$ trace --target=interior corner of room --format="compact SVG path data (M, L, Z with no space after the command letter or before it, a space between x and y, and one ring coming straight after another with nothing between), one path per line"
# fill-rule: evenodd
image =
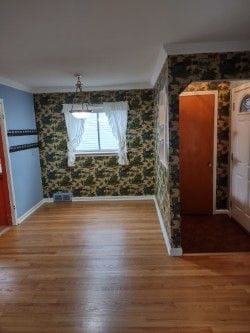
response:
M129 165L118 165L116 155L77 155L74 167L67 167L67 132L62 107L69 99L70 93L52 93L34 94L3 85L0 86L2 119L1 126L3 146L5 150L7 176L10 201L8 225L19 224L45 202L49 202L55 192L72 193L74 200L150 199L155 197L156 209L168 251L171 255L193 252L220 252L220 239L228 228L228 239L222 251L237 250L237 244L229 245L234 242L233 234L237 233L238 250L248 249L248 238L231 218L237 219L241 227L248 229L248 224L238 210L234 213L231 206L234 201L232 171L233 137L233 127L232 109L235 105L234 98L237 87L248 89L247 73L243 72L226 79L218 66L215 80L200 80L199 76L190 73L189 85L186 76L182 80L182 73L175 74L176 56L168 56L154 88L89 92L83 92L83 97L87 104L92 100L105 102L126 100L129 106L128 115L127 141ZM180 99L180 198L177 177L179 167L176 163L178 152L176 117L170 113L175 111ZM32 144L39 142L39 146L25 150L9 153L9 147L17 145ZM178 56L178 67L186 60L196 62L200 54ZM32 129L37 131L20 136L11 135L10 129ZM238 52L237 56L243 69L249 52ZM161 121L164 104L167 110L163 128ZM162 154L161 147L161 133L166 137ZM180 90L172 90L172 84L176 85L176 79ZM196 114L185 113L185 107L191 112L193 106ZM181 212L178 206L170 203L181 201ZM232 57L232 53L223 53L221 57ZM205 241L204 235L211 238ZM195 148L195 142L201 145ZM200 244L209 244L203 248ZM212 60L209 66L214 67ZM205 183L205 173L208 177ZM201 59L205 62L203 54ZM183 156L185 150L186 160Z
M174 0L147 1L143 0L73 0L0 0L0 333L249 333L250 211L250 33L249 24L250 0Z
M237 179L241 178L241 185L235 183L234 173L236 162L241 163L234 147L234 126L237 119L232 111L235 104L234 98L248 96L249 72L249 41L245 35L244 40L212 42L178 43L161 42L161 47L156 47L152 35L149 40L154 50L145 49L145 59L138 55L131 58L117 57L107 49L107 57L98 63L100 74L83 50L86 45L81 46L85 62L80 66L58 62L54 72L45 61L37 67L20 54L20 59L29 70L23 74L17 67L5 42L9 56L2 54L7 64L0 81L1 135L2 207L5 211L1 224L10 226L18 225L43 204L57 198L69 198L73 200L154 200L168 252L172 254L189 252L183 244L187 241L205 243L201 236L202 224L207 231L212 223L210 219L216 219L216 226L224 224L221 233L231 222L249 231L249 202L246 198L250 189L244 188L247 181L245 168L238 169ZM66 105L71 116L74 97L75 78L84 104L95 109L90 118L74 120L74 127L79 129L80 136L70 138L70 131L63 109ZM109 104L127 103L128 107L125 114L126 132L123 138L117 139L121 134L114 130L114 123L103 108L103 104L107 108ZM240 125L246 143L248 139L245 128L249 114L239 115ZM200 222L195 224L199 214L210 216L207 227ZM42 51L46 59L46 52L53 58L57 51L51 48ZM63 46L64 40L58 31L61 52L69 52ZM72 143L81 136L81 143L76 150ZM11 33L4 17L2 22L7 32ZM37 48L33 47L34 61L38 59ZM87 42L93 49L98 45L91 40ZM187 102L190 113L181 111ZM191 115L191 107L201 111ZM191 222L186 222L186 215L191 216ZM117 52L125 46L119 43ZM236 90L244 86L242 94ZM117 66L112 67L112 56ZM31 35L34 45L38 41ZM247 143L240 148L249 149ZM216 241L215 233L210 235ZM136 50L140 46L133 44ZM192 231L187 230L193 224ZM210 105L209 111L205 105ZM234 242L232 238L228 243Z

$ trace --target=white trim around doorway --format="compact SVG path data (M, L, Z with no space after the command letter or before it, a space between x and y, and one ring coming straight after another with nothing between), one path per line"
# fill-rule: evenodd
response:
M9 196L11 211L11 215L12 225L16 225L17 223L16 209L16 205L14 187L11 169L11 161L9 151L9 146L7 134L7 128L6 124L4 107L4 103L3 99L0 98L0 126L2 134L3 149L4 153L5 160L5 164L7 176L8 188L9 192Z
M217 175L217 141L218 113L218 91L216 90L207 90L205 91L191 91L183 92L178 96L182 96L203 95L214 95L215 99L214 108L214 136L213 155L213 214L218 214L218 210L216 208L216 195Z
M230 96L230 126L229 147L229 152L230 156L229 161L230 159L229 168L229 216L231 217L233 216L232 211L232 201L233 195L232 191L233 171L233 153L232 142L233 138L232 134L234 130L235 124L235 119L234 115L240 111L235 110L235 103L233 97L233 95L249 88L250 82L250 80L237 80L236 82L232 81L229 82L233 83L237 83L235 85L231 87ZM247 232L249 233L249 232L248 228L239 221L235 219L240 226Z

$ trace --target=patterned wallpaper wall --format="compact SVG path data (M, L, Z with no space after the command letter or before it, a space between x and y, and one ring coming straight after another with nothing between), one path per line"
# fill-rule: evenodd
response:
M229 124L230 102L230 82L226 81L213 81L207 82L195 82L188 85L185 91L199 91L218 90L218 107L217 130L217 167L216 174L217 172L216 195L216 209L228 209L229 173L229 165L230 167L229 158Z
M155 87L155 93L154 98L155 113L156 121L155 119L156 133L156 159L155 163L156 175L156 196L158 203L169 237L173 244L172 238L173 234L173 226L171 222L172 220L172 210L170 207L170 199L169 176L169 168L167 168L161 163L159 155L159 140L160 142L159 135L160 135L159 128L159 114L158 105L160 92L163 88L167 90L167 78L168 64L166 61L157 80ZM171 156L171 145L169 148L169 153ZM176 243L180 242L178 239Z
M169 56L162 70L157 82L155 89L157 94L164 84L167 84L170 108L169 123L170 148L169 167L169 174L166 178L166 172L162 174L162 168L158 162L158 158L156 158L156 168L158 171L156 177L156 184L161 184L161 191L158 191L157 195L162 213L170 205L170 219L168 230L171 237L172 245L178 248L181 244L181 230L180 207L179 182L179 94L184 91L191 82L200 81L220 80L241 79L250 79L250 52L230 52L228 53L217 53L185 55ZM169 198L164 188L168 187ZM171 203L165 202L170 199Z
M154 91L151 89L144 90L111 91L95 92L85 92L85 98L86 102L93 103L97 103L128 100L129 106L127 138L129 166L123 166L118 165L116 156L100 156L96 157L86 156L77 157L75 167L71 168L67 168L67 137L64 117L61 111L63 103L71 103L73 94L69 93L35 94L34 97L39 143L42 174L43 189L45 197L51 197L54 191L72 191L74 196L94 196L141 195L154 194L155 184L155 138L154 131L155 127L154 123L153 100Z

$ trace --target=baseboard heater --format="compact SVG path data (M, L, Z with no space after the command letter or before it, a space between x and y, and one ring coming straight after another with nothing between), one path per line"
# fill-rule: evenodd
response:
M72 193L68 192L69 193L65 192L57 192L53 194L53 201L56 202L72 202Z

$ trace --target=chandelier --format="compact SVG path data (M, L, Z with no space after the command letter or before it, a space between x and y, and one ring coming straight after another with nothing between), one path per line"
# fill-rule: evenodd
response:
M81 80L81 75L77 74L75 76L77 80L76 85L75 84L76 89L74 95L70 112L74 117L80 119L84 119L88 117L93 111L89 109L89 107L88 103L84 102L83 97L83 93L82 88L83 86Z

